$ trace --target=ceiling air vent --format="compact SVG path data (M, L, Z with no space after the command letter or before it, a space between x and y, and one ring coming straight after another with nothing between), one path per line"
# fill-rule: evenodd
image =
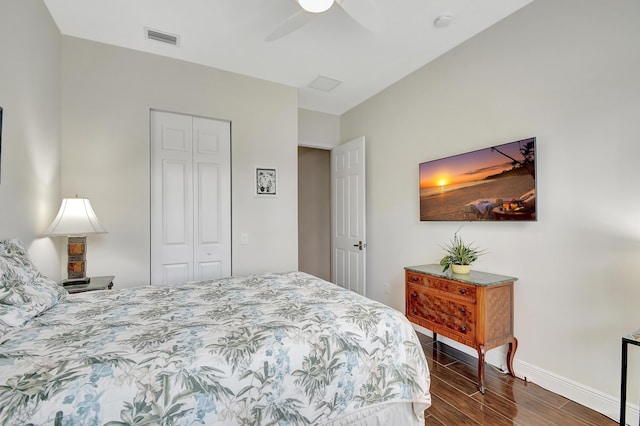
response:
M179 40L179 36L155 30L149 28L145 28L145 34L147 39L153 40L167 44L176 45L177 47Z
M335 89L338 85L342 83L342 81L331 78L325 76L319 75L307 86L309 87L318 90L326 92L330 92Z

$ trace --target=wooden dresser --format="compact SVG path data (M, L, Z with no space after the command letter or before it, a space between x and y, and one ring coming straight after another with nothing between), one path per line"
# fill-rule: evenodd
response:
M476 349L478 353L478 385L480 392L484 393L484 368L486 351L508 343L507 367L511 375L515 377L513 366L513 360L518 344L514 334L514 283L518 278L473 271L469 274L454 274L449 271L443 273L439 264L405 267L406 281L406 315L409 320L432 331L436 341L439 334Z

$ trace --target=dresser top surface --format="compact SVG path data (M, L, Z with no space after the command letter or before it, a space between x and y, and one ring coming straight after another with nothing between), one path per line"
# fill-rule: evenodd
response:
M475 285L480 286L488 286L517 281L519 278L472 270L469 274L458 274L452 273L450 269L446 272L442 272L442 267L438 264L429 264L425 265L409 266L404 268L405 270L429 275Z

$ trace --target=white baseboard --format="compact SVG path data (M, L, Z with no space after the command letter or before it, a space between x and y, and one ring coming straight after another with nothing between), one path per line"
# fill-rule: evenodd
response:
M620 402L619 398L606 394L588 386L576 382L525 362L516 360L514 362L514 369L516 370L518 377L523 378L544 388L598 412L616 421L619 421L620 407ZM639 416L639 409L638 405L627 402L626 423L632 425L638 424Z
M514 360L514 369L518 377L538 385L546 389L600 413L614 420L619 422L620 399L604 393L523 361L519 361L516 356ZM506 370L506 349L501 347L486 353L486 362L502 370ZM640 417L640 412L638 404L632 404L627 401L626 408L626 425L637 425ZM478 358L476 350L439 335L438 340L473 357ZM414 328L425 335L432 336L432 332L413 323Z

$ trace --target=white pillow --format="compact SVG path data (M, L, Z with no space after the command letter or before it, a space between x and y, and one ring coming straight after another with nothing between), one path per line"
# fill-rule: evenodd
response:
M0 240L0 332L3 333L11 327L22 327L26 322L50 308L65 298L67 294L66 290L40 273L32 262L26 250L20 241L14 239L10 240Z

